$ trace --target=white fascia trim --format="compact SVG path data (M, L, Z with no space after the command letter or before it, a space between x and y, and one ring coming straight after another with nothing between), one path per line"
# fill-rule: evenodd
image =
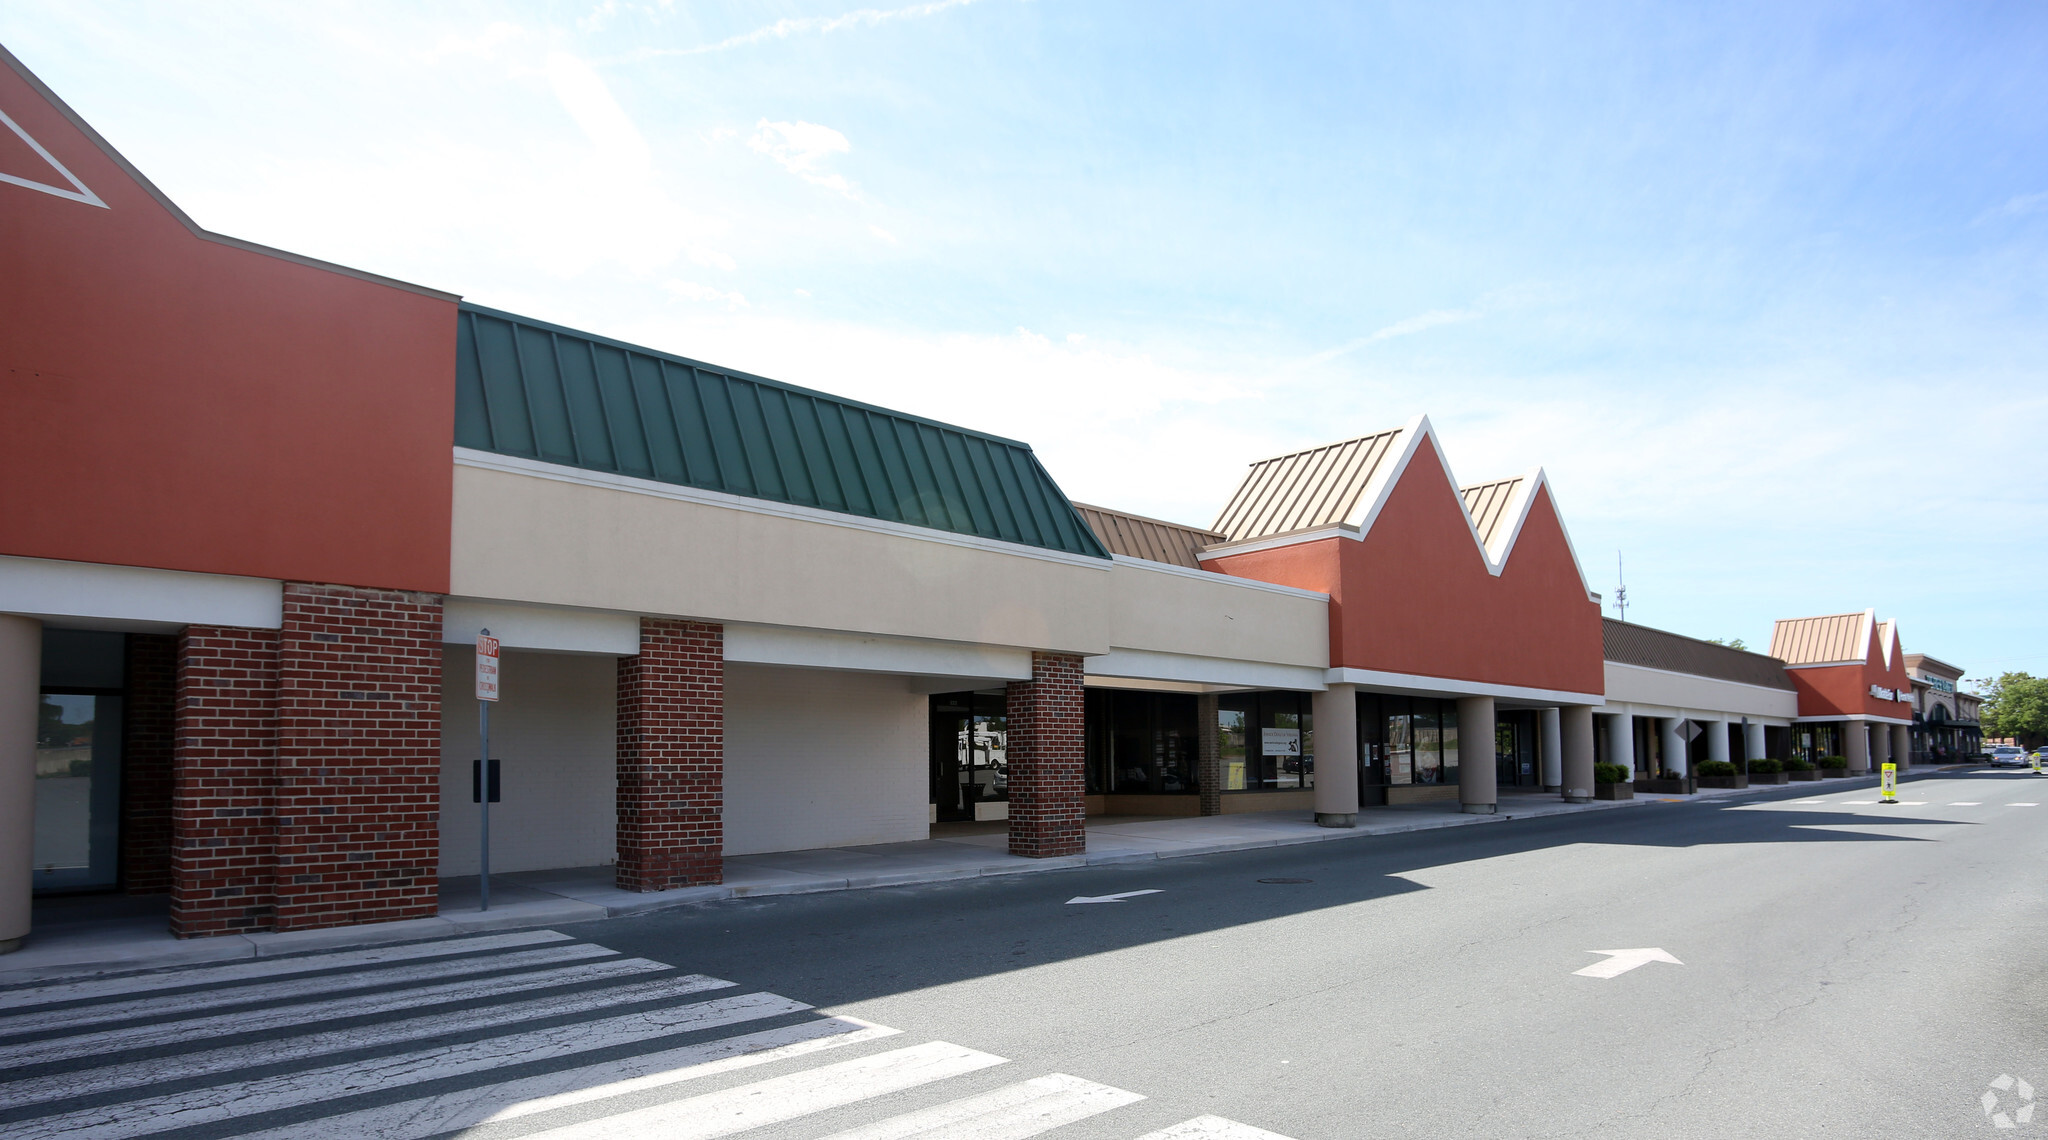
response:
M282 582L277 580L141 567L0 555L0 610L57 622L67 618L92 621L145 623L171 627L199 624L241 628L279 629L282 623Z
M474 644L480 631L488 627L504 648L615 656L634 656L640 654L640 615L615 612L450 597L443 603L442 640L444 644Z
M1214 546L1197 553L1197 559L1204 562L1225 557L1287 547L1308 542L1337 537L1358 538L1358 534L1345 524L1336 524L1325 527L1251 540L1240 543Z
M1297 588L1213 571L1189 568L1173 564L1121 555L1112 555L1113 561L1118 564L1210 582L1326 602L1330 599L1326 593Z
M454 464L740 511L968 548L1106 571L1110 565L1108 560L1026 545L807 507L664 483L657 481L458 447L454 448Z
M1724 723L1738 725L1746 715L1751 725L1787 727L1794 723L1796 718L1779 717L1750 713L1735 713L1696 708L1657 705L1640 702L1615 702L1607 703L1603 711L1608 714L1641 716L1658 719L1685 719L1700 723Z
M1864 722L1911 726L1914 722L1909 718L1899 718L1885 717L1868 714L1848 714L1840 715L1802 716L1794 718L1794 723L1829 723Z
M1540 689L1528 687L1342 667L1328 669L1325 675L1327 684L1354 684L1370 688L1403 690L1432 696L1485 696L1566 705L1605 706L1605 694Z
M1786 665L1787 670L1799 669L1832 668L1847 666L1863 666L1868 664L1867 660L1844 660L1842 661L1819 662Z
M1739 686L1761 692L1790 696L1795 695L1796 689L1782 689L1681 671L1660 669L1623 662L1607 660L1606 665L1675 677L1705 680L1721 684Z
M1029 680L1033 677L1031 649L787 627L733 623L724 626L724 654L726 662L928 677L951 677L994 680Z
M1298 691L1324 691L1325 667L1224 659L1146 650L1113 648L1108 653L1084 658L1084 675L1091 677L1109 677L1258 689L1282 689Z

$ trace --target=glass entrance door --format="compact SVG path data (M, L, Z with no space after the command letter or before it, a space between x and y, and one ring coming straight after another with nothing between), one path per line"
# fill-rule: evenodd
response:
M1007 819L1006 696L1000 692L958 692L931 697L930 726L931 799L938 822Z
M120 774L121 698L113 695L45 692L39 702L35 762L34 888L39 891L64 891L115 886L118 875Z

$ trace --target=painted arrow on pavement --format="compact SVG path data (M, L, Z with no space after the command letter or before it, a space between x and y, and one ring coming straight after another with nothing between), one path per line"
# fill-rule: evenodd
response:
M1144 889L1100 896L1079 896L1069 899L1067 905L1083 904L1112 903L1120 902L1128 898L1158 893L1164 893L1159 889Z
M1612 978L1651 962L1660 962L1677 965L1684 964L1661 948L1636 948L1638 949L1594 950L1587 952L1609 956L1606 960L1575 971L1575 975L1603 978Z

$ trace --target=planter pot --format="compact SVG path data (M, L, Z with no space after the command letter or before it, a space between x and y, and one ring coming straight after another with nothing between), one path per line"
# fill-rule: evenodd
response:
M1750 773L1748 779L1751 785L1782 785L1787 783L1789 773L1781 771L1774 773Z
M1820 776L1828 779L1847 778L1850 774L1849 770L1845 768L1822 768L1816 770Z
M1694 794L1695 790L1692 776L1680 779L1638 779L1634 781L1634 791L1655 794Z
M1743 789L1750 786L1750 777L1739 775L1724 777L1698 777L1696 781L1699 787L1734 789Z
M1820 770L1814 769L1803 771L1788 771L1779 774L1789 780L1802 781L1818 781L1822 778Z
M1634 788L1632 784L1624 783L1595 783L1594 790L1594 798L1601 800L1630 800L1634 798Z

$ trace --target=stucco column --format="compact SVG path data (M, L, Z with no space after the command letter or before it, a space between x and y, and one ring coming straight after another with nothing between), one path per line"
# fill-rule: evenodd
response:
M1316 822L1321 826L1349 828L1354 826L1359 803L1357 714L1356 685L1332 684L1327 690L1312 694L1315 773L1314 801Z
M1461 812L1471 814L1493 814L1497 812L1497 780L1494 700L1490 697L1461 697L1458 701L1460 759L1459 778Z
M1619 765L1628 771L1630 780L1634 778L1637 768L1634 752L1634 726L1632 713L1611 714L1606 718L1609 742L1610 762Z
M1841 728L1848 772L1852 774L1867 774L1870 769L1869 739L1867 726L1861 721L1846 721Z
M1680 732L1681 719L1677 718L1659 718L1657 722L1664 769L1681 778L1688 774L1686 743Z
M1539 735L1541 782L1544 792L1559 792L1563 786L1562 765L1562 738L1560 709L1549 708L1540 711L1540 728Z
M1765 726L1752 721L1744 726L1744 750L1746 760L1765 759L1766 742Z
M1196 774L1200 815L1213 816L1221 814L1221 794L1223 777L1220 754L1219 703L1216 694L1197 695L1197 741Z
M1881 771L1882 765L1892 762L1890 726L1874 723L1869 725L1871 744L1871 765L1873 770Z
M41 671L41 623L33 619L0 614L0 954L17 950L30 930L35 810L35 742Z
M1710 722L1699 722L1708 739L1708 761L1731 762L1728 727L1725 721L1714 721Z
M1911 768L1911 747L1910 726L1898 725L1891 726L1892 742L1892 754L1899 773L1903 774Z
M1594 716L1591 706L1571 705L1559 709L1562 750L1562 796L1568 802L1581 803L1590 802L1592 798L1595 757Z

